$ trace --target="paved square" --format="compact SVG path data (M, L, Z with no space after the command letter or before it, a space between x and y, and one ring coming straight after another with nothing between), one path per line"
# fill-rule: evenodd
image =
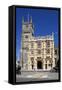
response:
M30 72L24 71L26 72L21 72L21 75L16 75L16 82L24 82L33 81L37 81L50 80L58 80L58 73L56 72L45 72L41 71L35 72Z

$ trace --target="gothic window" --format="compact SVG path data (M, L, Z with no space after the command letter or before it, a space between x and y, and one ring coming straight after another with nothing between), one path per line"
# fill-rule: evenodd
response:
M31 42L31 48L33 48L33 42Z
M31 57L31 61L35 60L34 59L34 57Z
M41 54L41 50L37 50L37 54Z
M47 49L46 52L46 54L50 54L50 49Z
M31 54L34 54L34 52L35 51L31 50Z
M49 56L45 57L47 58L47 60L51 57Z
M46 47L50 47L50 41L46 41Z
M44 52L44 47L41 51L42 55Z
M49 55L48 57L46 57L45 64L45 68L46 70L48 66L52 67L52 60Z
M25 38L28 38L28 35L26 35Z
M37 41L37 47L40 48L41 48L41 41Z
M34 62L34 57L31 57L31 63L33 66Z

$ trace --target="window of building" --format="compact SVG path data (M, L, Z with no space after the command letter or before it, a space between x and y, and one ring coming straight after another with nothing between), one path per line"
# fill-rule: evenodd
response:
M28 38L28 35L26 35L25 38Z
M51 60L50 56L46 56L46 63L50 62L50 58Z
M46 41L46 47L50 47L50 41Z
M31 48L35 47L34 46L33 42L31 42Z
M31 54L34 54L34 52L35 51L31 50Z
M41 54L41 50L37 50L37 54Z
M37 47L40 48L41 48L41 41L37 41Z
M47 60L45 60L45 63L47 63Z
M50 53L50 49L47 49L46 52L46 54L49 54Z
M32 66L34 63L34 59L35 58L31 57L31 62Z
M35 60L34 59L34 57L31 57L31 61Z
M45 57L47 58L47 60L51 57L49 56Z
M42 54L44 54L44 47L41 51Z
M27 29L28 28L28 24L26 24Z
M53 64L52 60L53 59L49 57L51 56L47 56L46 59L45 64L45 68L46 70L48 66L52 67L52 62Z
M31 60L31 61L33 65L33 60Z

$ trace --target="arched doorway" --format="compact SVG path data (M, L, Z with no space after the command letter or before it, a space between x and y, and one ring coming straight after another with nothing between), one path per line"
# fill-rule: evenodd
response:
M37 61L37 69L42 69L43 68L42 63L41 61Z

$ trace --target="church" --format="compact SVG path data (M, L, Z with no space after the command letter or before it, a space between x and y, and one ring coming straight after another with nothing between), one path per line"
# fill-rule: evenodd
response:
M31 16L29 21L29 18L26 22L23 17L22 22L22 35L21 39L22 37L21 42L21 51L20 49L21 53L21 61L20 59L21 63L21 66L22 70L30 70L28 71L33 70L31 71L40 70L50 70L54 67L55 67L54 51L54 34L52 31L51 35L41 36L37 36L37 38L34 34L34 28L35 26L33 24L32 18Z

